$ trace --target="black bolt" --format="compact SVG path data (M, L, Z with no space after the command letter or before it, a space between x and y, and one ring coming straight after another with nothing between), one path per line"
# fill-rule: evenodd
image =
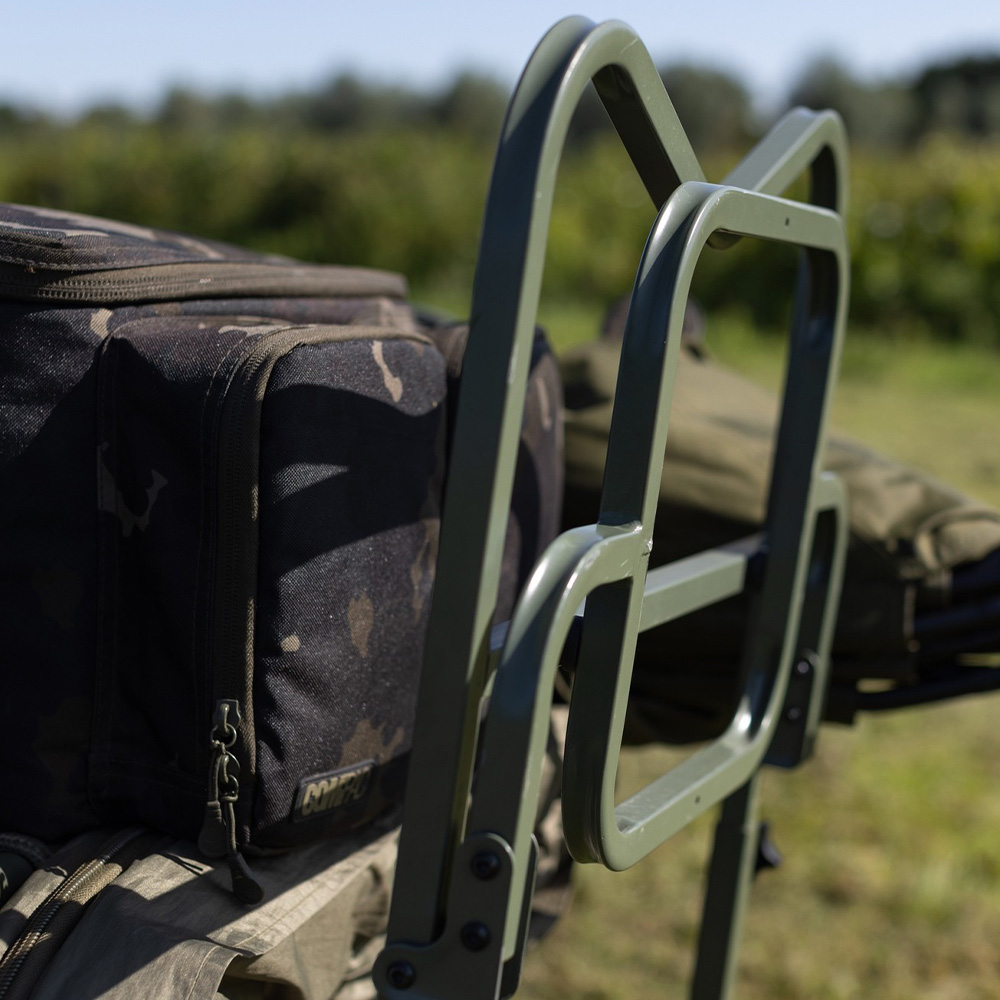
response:
M466 924L462 927L460 936L463 945L470 951L481 951L489 945L491 938L489 930L482 922L474 921Z
M386 971L386 977L390 985L395 989L404 990L410 988L414 983L416 979L416 972L413 966L409 962L402 960L397 960L390 964Z
M474 855L471 864L471 869L476 878L483 880L491 880L497 876L501 867L501 862L499 857L495 853L488 851L481 851Z
M787 709L785 713L785 719L790 723L796 723L802 718L802 709L796 706L794 706Z

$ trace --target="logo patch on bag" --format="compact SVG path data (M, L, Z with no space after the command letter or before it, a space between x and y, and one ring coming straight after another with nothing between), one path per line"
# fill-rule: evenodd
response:
M297 822L328 815L333 810L358 805L364 802L371 790L373 773L376 763L373 759L332 772L314 776L301 780L291 820Z

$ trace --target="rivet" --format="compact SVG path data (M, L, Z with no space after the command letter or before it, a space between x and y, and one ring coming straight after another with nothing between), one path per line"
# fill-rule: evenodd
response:
M481 951L489 945L491 938L489 930L484 923L474 921L466 924L462 927L460 935L463 946L471 951Z
M475 854L471 863L471 869L476 878L483 880L490 880L494 878L499 874L501 867L501 862L499 857L494 853L490 851L482 851Z
M404 960L397 960L390 964L386 972L386 979L393 988L401 990L405 990L411 987L416 981L416 972L413 966L408 962Z

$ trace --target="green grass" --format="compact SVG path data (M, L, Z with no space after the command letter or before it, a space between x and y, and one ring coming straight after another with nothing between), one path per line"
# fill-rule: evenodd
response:
M766 774L762 810L787 861L778 871L762 873L751 895L736 995L741 1000L842 1000L877 997L881 1000L970 1000L1000 997L1000 735L996 698L982 698L863 719L855 728L825 727L815 758L798 771ZM699 919L701 884L713 818L705 816L633 869L617 875L589 865L577 869L577 899L568 915L527 963L521 1000L607 1000L686 996ZM990 503L1000 507L1000 354L980 348L882 341L854 330L846 346L834 414L837 426L867 443L922 468ZM714 355L772 387L781 383L782 350L778 339L756 339L738 322L719 322L708 329ZM637 788L669 766L677 752L653 747L623 754L621 784ZM598 311L555 309L545 320L561 346L588 335L600 320Z
M996 834L1000 820L1000 732L991 700L972 701L863 720L857 727L824 729L816 758L795 773L767 772L762 807L786 862L757 878L749 906L736 996L742 1000L812 1000L816 998L996 998L1000 979L1000 854ZM646 996L685 997L697 933L702 876L712 821L705 816L630 871L618 875L594 867L578 868L574 908L527 963L522 1000L614 1000ZM670 750L658 748L625 753L622 777L632 785L650 780L674 759Z

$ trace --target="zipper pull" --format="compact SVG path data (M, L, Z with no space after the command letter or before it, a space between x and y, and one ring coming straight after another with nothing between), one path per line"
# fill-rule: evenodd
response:
M227 753L222 760L220 771L220 795L219 799L226 837L225 855L230 869L233 892L241 902L251 904L259 902L263 899L264 891L236 844L236 824L234 807L239 795L239 786L237 776L229 773L229 761L236 763L236 758Z
M258 903L265 893L239 850L236 841L235 805L239 796L239 762L230 749L235 744L240 718L238 701L222 700L217 703L211 738L212 752L209 771L208 796L203 823L198 839L198 847L206 856L214 858L226 857L230 870L234 895L244 903Z
M228 838L220 800L220 779L224 764L228 765L227 758L231 757L238 777L238 763L230 751L237 738L237 727L241 722L237 701L220 700L217 704L213 720L213 726L210 736L211 753L208 782L208 795L202 827L197 842L202 853L211 858L220 858L226 856L228 849Z
M226 856L228 843L221 805L219 798L219 780L221 766L227 752L223 745L213 740L213 750L209 773L209 789L203 822L197 841L200 851L211 859Z

